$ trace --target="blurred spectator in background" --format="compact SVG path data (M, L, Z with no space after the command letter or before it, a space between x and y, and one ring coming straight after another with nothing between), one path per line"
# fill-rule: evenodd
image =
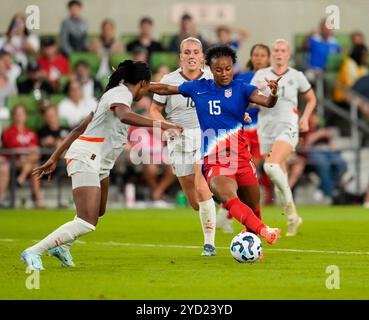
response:
M369 209L369 186L368 189L364 198L364 202L363 204L364 208L365 208Z
M25 19L22 15L16 14L12 19L8 28L6 32L6 35L0 38L0 48L4 49L10 53L11 53L17 63L19 63L24 70L26 67L28 62L27 55L30 54L34 54L39 51L40 43L38 36L32 33L27 29Z
M54 38L52 37L46 37L41 40L41 54L38 58L38 62L40 66L43 76L47 78L52 85L54 90L58 90L61 76L70 74L70 68L69 63L67 58L62 55L58 52L58 47Z
M37 166L40 157L39 150L39 142L37 134L33 131L27 128L26 125L27 114L25 108L20 105L13 107L12 114L13 124L3 132L2 139L3 147L15 151L23 152L17 156L16 166L21 170L17 178L17 182L18 186L23 186L25 183L27 178L30 177L30 179L32 190L32 197L36 207L44 207L41 199L40 186L40 182L37 177L31 175L32 170Z
M136 46L133 50L132 52L133 54L133 58L131 58L135 61L139 61L147 63L149 62L149 58L147 49L144 48L140 46Z
M360 31L354 31L350 34L351 46L353 47L357 45L361 45L365 44L365 39L363 33Z
M143 162L143 177L149 186L152 200L157 201L165 200L165 192L176 180L172 170L171 166L167 164L167 157L163 153L164 143L161 138L161 136L157 137L152 128L143 128L131 127L129 131L129 143L126 149L128 151L134 148L135 154L141 154ZM145 96L139 101L138 101L134 108L135 112L144 115L149 115L149 111L152 100L151 96ZM132 152L130 156L134 156Z
M36 100L41 100L41 98L48 94L53 94L55 91L53 87L46 79L42 77L42 73L39 65L37 61L33 60L28 64L26 77L24 80L17 83L18 91L19 94L33 94Z
M88 97L83 98L83 93L81 85L78 80L72 80L67 83L65 90L67 97L60 101L58 105L58 112L60 119L64 120L68 126L69 129L73 128L79 124L91 111L95 111L97 106L97 102L94 98Z
M6 105L6 100L9 96L16 95L17 93L17 89L14 83L10 82L7 75L7 71L5 61L2 59L0 59L0 108L5 107Z
M75 68L75 74L76 78L80 83L82 87L83 95L84 98L94 98L98 99L101 95L103 91L103 88L100 82L95 79L91 74L91 70L89 64L85 61L81 60L76 63Z
M345 58L343 63L340 68L336 81L337 86L334 88L333 98L336 103L348 109L349 107L346 102L346 92L340 87L342 86L350 89L357 80L362 77L368 73L368 65L367 67L368 59L368 51L367 47L363 44L359 44L354 46L351 50L350 54Z
M289 185L292 191L295 188L304 172L304 170L306 166L306 158L301 155L298 153L294 153L290 155L290 156L287 160L288 181Z
M21 75L22 71L21 67L17 64L13 62L13 59L10 53L4 49L0 49L0 59L4 62L6 70L7 77L10 82L15 85L19 76Z
M340 53L340 47L336 39L333 35L333 29L328 28L326 24L326 19L322 19L320 23L318 32L312 32L307 38L304 45L307 50L309 55L309 59L308 64L309 68L324 70L329 54Z
M111 54L119 53L123 53L125 50L124 46L122 42L115 34L115 24L111 19L106 19L101 23L100 35L92 40L89 46L89 50L97 55L101 58L101 62L99 68L95 77L100 78L110 75L111 72L109 60Z
M57 107L53 105L51 105L45 109L43 116L45 123L43 127L38 131L38 135L40 142L41 147L45 148L49 148L56 149L69 132L68 128L61 126L59 117ZM46 155L45 160L50 156Z
M202 44L204 51L208 48L208 44L207 43L204 39L196 30L195 24L194 24L192 16L188 14L184 14L181 19L180 24L180 29L178 34L173 36L170 42L169 48L169 51L180 53L180 43L186 38L190 37L194 37L200 40Z
M360 94L369 100L369 75L366 75L357 80L354 85L353 84L352 90Z
M347 169L347 164L342 158L340 154L336 149L334 139L334 135L333 131L327 128L319 127L319 115L315 112L310 116L309 123L309 131L305 136L305 147L308 148L308 163L321 180L320 188L323 194L317 192L315 195L316 200L320 200L326 204L331 204L335 188L339 186L341 178Z
M164 64L163 64L159 66L153 75L152 80L154 82L159 82L162 78L165 75L170 73L171 72L168 66Z
M0 208L5 208L6 206L5 201L9 183L10 177L10 167L9 162L5 156L1 155L0 156L0 178L1 176L0 183ZM1 140L0 143L0 148L4 148Z
M248 35L247 31L241 28L232 28L225 25L220 25L216 30L217 37L218 41L216 44L221 45L227 45L231 47L238 55L241 44L246 40L246 39ZM239 68L236 64L235 68L235 72L239 72ZM233 38L233 34L237 34L237 37Z
M127 44L127 50L131 52L133 52L136 47L141 47L146 49L148 53L148 61L152 52L163 51L163 49L161 43L153 40L152 36L153 28L153 20L149 17L145 17L140 20L139 27L139 39L133 41Z
M60 32L61 36L61 52L67 56L74 52L87 51L87 24L85 20L81 16L82 9L82 5L81 1L73 0L68 2L69 17L64 19L62 23Z

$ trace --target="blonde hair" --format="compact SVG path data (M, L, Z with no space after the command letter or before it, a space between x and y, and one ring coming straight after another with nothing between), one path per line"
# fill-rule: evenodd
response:
M182 52L182 48L184 44L185 43L190 41L195 43L199 44L199 45L202 51L203 49L203 48L202 44L200 40L194 37L188 37L181 41L180 48L180 52Z
M288 48L289 52L291 52L291 48L290 43L286 40L282 38L278 38L280 39L277 39L273 42L272 47L273 47L277 44L281 43L285 44Z

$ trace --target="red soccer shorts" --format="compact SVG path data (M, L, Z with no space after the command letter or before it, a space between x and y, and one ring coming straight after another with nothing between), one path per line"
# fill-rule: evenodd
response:
M221 161L218 159L215 161L209 161L208 157L204 157L204 170L206 179L208 184L210 184L211 179L215 176L221 175L226 176L235 180L239 186L253 186L258 185L258 181L255 164L250 160L241 155L237 157L237 160L226 163L226 161Z
M260 152L260 148L258 136L257 131L257 129L254 129L250 130L245 130L244 133L246 141L248 141L250 149L250 152L253 157L260 159L262 159L262 156Z

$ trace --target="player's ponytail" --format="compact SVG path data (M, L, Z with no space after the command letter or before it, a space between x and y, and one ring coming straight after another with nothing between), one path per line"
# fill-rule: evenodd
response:
M148 66L145 62L135 61L130 60L126 60L120 63L115 71L113 72L109 78L109 81L104 91L105 92L119 85L120 82L132 84L134 85L141 81L145 80L146 81L150 81L151 77L151 72Z

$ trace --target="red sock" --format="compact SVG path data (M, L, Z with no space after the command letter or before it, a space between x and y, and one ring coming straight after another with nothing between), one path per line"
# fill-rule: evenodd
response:
M232 216L230 212L228 212L226 216L227 219L232 219Z
M254 214L256 215L258 219L262 220L261 213L261 211L260 206L258 207L257 208L253 210Z
M235 218L249 230L259 234L261 229L265 227L265 226L261 221L254 213L251 208L246 205L237 197L230 200L225 204L225 208L228 209L232 216Z

